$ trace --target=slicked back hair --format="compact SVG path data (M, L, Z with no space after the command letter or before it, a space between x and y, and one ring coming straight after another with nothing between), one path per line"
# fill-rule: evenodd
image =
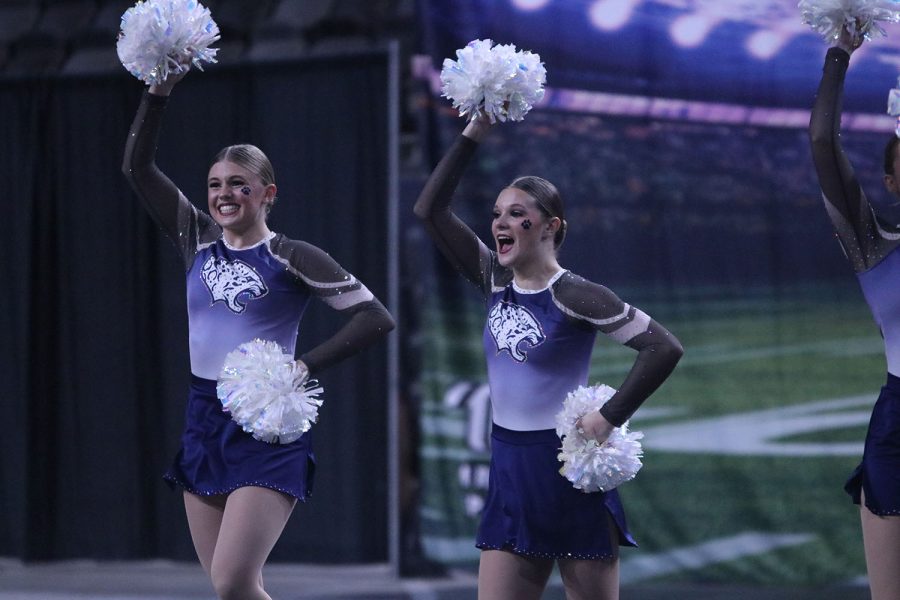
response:
M214 157L213 164L223 161L228 161L239 165L257 175L261 180L264 185L275 184L274 172L273 168L268 158L258 147L248 144L239 144L225 147Z
M536 176L523 176L517 178L510 183L508 187L522 190L535 200L542 213L551 218L555 217L560 219L561 224L554 237L554 248L558 249L562 244L565 238L567 226L564 216L564 205L558 190L551 182Z
M269 160L263 151L251 144L238 144L225 147L217 153L212 164L224 161L232 162L246 169L259 177L264 186L275 183L274 170ZM273 198L272 203L266 205L266 214L268 214L277 198Z

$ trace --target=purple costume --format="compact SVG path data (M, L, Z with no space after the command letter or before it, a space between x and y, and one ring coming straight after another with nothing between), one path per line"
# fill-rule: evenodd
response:
M257 338L277 342L289 353L294 354L300 318L313 295L350 318L333 337L300 356L313 375L382 337L394 324L392 318L366 287L316 246L274 233L251 247L238 249L227 245L222 230L209 215L195 208L155 164L156 146L167 98L145 93L130 132L122 170L152 217L175 243L187 271L187 296L192 380L181 450L164 479L199 495L224 494L246 485L270 487L304 500L311 491L314 460L309 432L291 444L270 444L253 439L223 412L214 387L226 355L243 343Z
M887 381L876 402L869 425L862 460L844 487L858 505L864 489L866 508L878 515L900 514L900 252L900 229L879 219L866 197L840 144L840 122L844 78L849 64L849 53L839 48L830 48L827 53L823 74L811 116L809 131L813 156L826 208L842 247L856 274L864 295L883 336L887 361Z
M501 265L497 257L450 209L453 193L478 144L461 135L432 173L414 208L445 257L483 293L488 314L483 336L493 412L492 450L488 496L475 543L481 549L502 549L529 556L548 558L602 559L617 556L613 538L620 544L633 545L617 490L587 494L575 489L559 472L560 465L556 457L561 442L555 432L555 417L568 393L587 381L591 353L597 331L640 352L632 369L614 397L600 411L611 424L621 426L670 373L683 352L677 340L643 312L623 302L611 290L564 270L557 273L542 290L523 290L514 283L512 270Z

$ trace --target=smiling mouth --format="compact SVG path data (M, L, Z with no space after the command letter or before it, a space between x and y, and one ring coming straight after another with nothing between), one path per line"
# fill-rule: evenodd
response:
M496 237L496 241L499 254L505 254L511 250L514 244L514 240L510 237L501 235Z
M217 210L221 215L225 216L229 216L237 213L240 207L236 204L230 203L225 203L218 206Z

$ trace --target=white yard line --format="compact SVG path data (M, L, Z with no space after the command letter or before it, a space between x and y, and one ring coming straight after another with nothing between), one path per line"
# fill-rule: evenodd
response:
M867 424L877 393L798 404L782 407L651 426L642 428L645 436L642 442L646 449L671 452L750 456L856 456L862 453L862 442L800 442L783 440L788 437L820 431L835 430Z
M782 548L804 544L814 540L815 536L809 533L781 534L772 534L752 531L712 540L694 545L677 548L653 554L646 554L621 560L620 582L626 584L689 570L699 569L710 565L763 554Z

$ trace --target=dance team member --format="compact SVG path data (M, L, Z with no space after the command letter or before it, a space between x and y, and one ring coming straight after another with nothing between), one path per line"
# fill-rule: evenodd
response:
M873 600L897 600L900 596L900 475L900 251L900 230L895 223L880 219L869 203L841 146L840 129L844 80L852 52L862 44L862 37L851 35L845 28L836 46L827 51L822 77L812 111L809 132L814 161L826 208L842 247L854 270L870 308L883 336L887 360L887 380L875 404L867 433L862 460L845 485L846 490L860 507L865 555ZM893 135L885 147L883 183L889 192L900 200L900 157L897 152L900 139Z
M556 259L566 231L562 202L554 185L538 177L520 177L500 192L493 209L492 233L496 250L490 250L450 209L453 192L490 125L485 118L472 119L430 176L414 207L445 258L482 292L489 311L483 337L493 410L492 453L488 494L475 543L481 550L478 583L479 599L539 599L556 560L569 599L618 598L618 545L636 545L628 530L617 490L585 494L560 475L557 456L561 443L555 432L555 418L569 392L587 383L591 355L597 330L638 351L637 359L618 391L599 412L583 416L580 426L586 435L603 442L615 427L622 425L671 372L684 351L677 339L643 312L623 302L612 291L561 268Z
M318 247L270 231L265 220L277 194L271 163L258 148L248 145L229 146L216 155L208 174L208 214L195 208L155 164L156 148L167 97L184 72L145 90L127 142L122 170L149 213L175 243L186 267L192 381L181 448L165 479L171 486L181 486L192 540L201 563L220 599L269 600L263 588L261 570L297 501L310 496L315 464L309 432L290 444L269 444L252 438L224 412L216 394L216 382L227 353L256 338L275 341L293 356L300 318L313 295L349 318L345 325L329 339L301 355L299 362L312 376L382 338L394 325L393 319L367 288Z

